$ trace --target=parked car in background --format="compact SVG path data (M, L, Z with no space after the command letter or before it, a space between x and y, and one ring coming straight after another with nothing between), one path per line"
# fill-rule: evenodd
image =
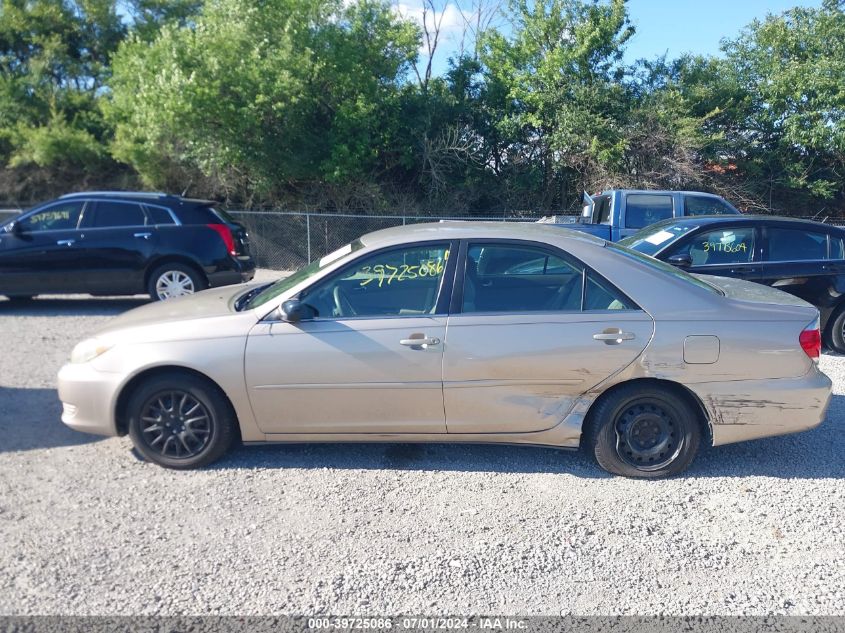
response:
M64 422L74 429L104 435L129 435L144 458L169 468L196 468L220 458L237 437L246 442L454 442L535 444L586 450L610 473L649 478L679 473L691 463L702 441L716 445L810 429L824 420L832 383L817 367L819 353L818 310L794 296L749 282L712 278L704 281L630 249L576 232L518 223L443 222L385 229L365 236L274 284L221 290L138 308L119 316L93 338L79 343L58 378Z
M27 299L39 294L89 293L95 295L126 295L147 293L156 301L189 294L207 288L250 281L254 275L255 266L249 250L247 231L226 213L214 207L213 202L157 193L121 192L86 192L66 195L25 212L0 226L0 294L16 300Z
M764 284L792 294L816 306L820 310L822 330L828 347L845 354L845 229L813 221L767 216L711 216L668 220L653 225L622 241L624 245L670 263L688 272L739 278Z
M573 224L570 220L565 223L560 215L541 219L540 223L557 224L563 227L588 233L609 241L618 241L653 223L671 218L691 216L719 214L726 215L740 215L739 211L728 202L719 196L701 192L676 191L626 190L608 190L592 196L584 193L584 209L582 215Z

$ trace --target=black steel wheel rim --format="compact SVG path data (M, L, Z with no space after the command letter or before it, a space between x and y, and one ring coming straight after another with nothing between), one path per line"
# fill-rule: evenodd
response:
M148 399L143 406L140 418L140 435L146 446L151 450L164 457L172 459L186 459L200 454L207 446L211 439L214 428L213 418L205 405L185 390L170 390L155 395Z
M617 438L617 453L623 461L639 470L646 471L658 470L672 463L683 448L684 440L675 412L658 401L648 400L636 402L627 406L617 417L615 427Z

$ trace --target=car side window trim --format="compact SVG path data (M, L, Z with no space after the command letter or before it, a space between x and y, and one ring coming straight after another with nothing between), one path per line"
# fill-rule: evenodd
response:
M452 289L452 299L450 303L449 315L470 314L474 316L492 316L505 315L536 316L588 314L611 314L645 312L642 308L608 279L571 254L551 244L527 240L511 239L487 239L479 238L461 240L459 255L455 272L455 279ZM463 308L464 281L467 263L467 254L471 244L523 246L543 250L581 269L581 310L541 310L535 311L517 310L476 312L464 313ZM610 289L634 307L620 310L584 310L586 298L587 278L589 274L593 275Z
M363 252L359 255L342 266L316 280L286 300L294 298L299 299L316 285L324 283L333 277L344 274L357 265L362 259L404 249L441 244L447 244L450 253L441 279L436 302L434 312L424 315L411 314L407 315L391 315L336 317L316 317L309 319L305 319L301 322L323 322L400 319L416 319L430 317L444 317L449 315L449 302L452 295L452 281L454 277L458 258L451 255L459 249L460 245L457 240L439 240L435 239L394 245L371 251ZM260 321L266 323L286 322L278 317L282 301Z

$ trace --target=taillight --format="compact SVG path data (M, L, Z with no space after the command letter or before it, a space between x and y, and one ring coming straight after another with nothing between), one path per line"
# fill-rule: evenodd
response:
M802 348L807 355L816 362L818 362L821 350L821 346L820 323L818 317L799 334L799 342Z
M208 227L216 231L222 238L227 250L230 254L235 255L236 253L234 237L230 228L224 224L208 224Z

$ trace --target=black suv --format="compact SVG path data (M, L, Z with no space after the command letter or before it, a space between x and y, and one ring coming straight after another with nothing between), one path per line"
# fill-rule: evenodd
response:
M205 288L249 281L254 275L255 266L249 251L248 235L243 227L209 201L190 199L159 193L120 192L90 192L70 194L34 207L0 226L0 293L12 299L27 299L39 294L89 293L95 295L123 295L147 293L156 301L189 294Z
M813 221L769 216L728 216L722 215L672 219L656 223L625 239L619 243L693 273L739 278L765 284L794 295L816 306L820 310L821 325L828 347L845 354L845 229Z

